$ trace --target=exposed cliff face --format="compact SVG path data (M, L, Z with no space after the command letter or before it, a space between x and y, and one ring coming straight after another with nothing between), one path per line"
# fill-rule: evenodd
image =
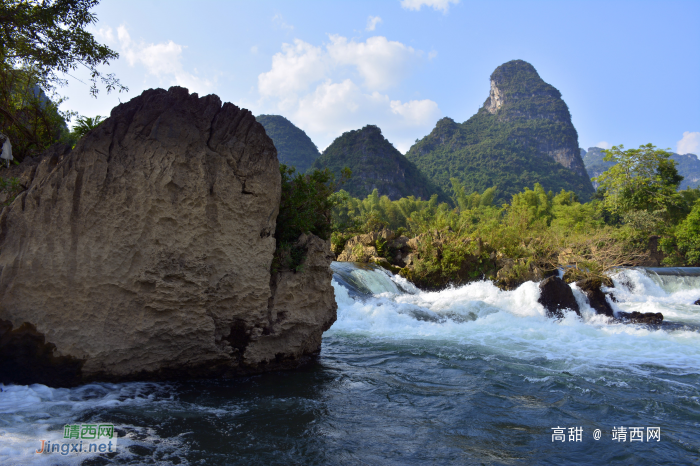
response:
M514 60L498 67L491 76L491 93L482 107L491 114L497 114L499 121L508 122L539 120L539 131L529 135L514 134L513 139L534 147L541 153L550 157L558 163L584 177L588 176L579 152L577 132L573 126L568 108L557 89L542 80L533 66L523 60ZM549 131L543 126L557 126Z
M509 200L511 195L538 182L548 189L558 191L563 188L577 192L582 200L589 198L593 189L583 164L578 146L578 135L571 122L570 113L558 90L541 79L532 65L521 60L514 60L498 67L491 76L489 96L477 114L460 125L449 119L440 120L434 130L410 149L406 156L443 189L449 189L451 177L455 177L464 183L468 191L482 191L492 186L499 186L499 200Z
M34 172L29 187L0 216L0 381L65 385L94 380L154 379L189 376L227 376L293 365L319 349L320 333L336 318L329 273L299 274L297 288L309 290L305 306L317 305L312 316L291 311L293 300L279 296L271 286L270 267L275 247L274 231L280 196L280 177L275 147L250 112L211 96L201 97L177 88L151 90L112 111L111 117L81 140L72 152L44 158ZM309 260L318 265L328 259L313 248ZM291 347L278 343L288 337Z
M342 188L355 197L364 198L376 188L380 195L385 195L394 200L412 195L426 200L436 193L442 202L448 200L443 192L430 181L385 138L377 126L369 125L359 130L346 132L335 140L314 163L312 168L329 168L339 178L344 167L352 169L352 177Z

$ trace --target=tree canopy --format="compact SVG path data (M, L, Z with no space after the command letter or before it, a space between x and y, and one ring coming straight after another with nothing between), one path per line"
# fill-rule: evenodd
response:
M32 151L43 149L67 133L65 119L74 114L70 112L59 112L58 105L63 101L56 93L56 89L67 84L66 75L82 67L89 72L90 94L96 96L103 85L108 92L127 90L113 74L104 74L97 68L117 58L118 54L105 45L99 44L85 28L98 20L90 11L99 0L54 0L38 1L16 0L0 0L0 130L9 136L20 158Z
M616 163L595 179L603 195L604 207L611 213L625 216L635 212L655 213L661 217L677 216L684 203L682 196L676 191L683 177L678 174L675 161L670 159L671 153L657 148L650 143L635 149L624 150L624 145L615 146L606 151L604 161Z

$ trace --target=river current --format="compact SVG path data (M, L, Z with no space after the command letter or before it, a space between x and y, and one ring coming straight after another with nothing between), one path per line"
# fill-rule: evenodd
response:
M559 321L545 317L536 283L528 282L513 291L502 291L486 280L437 292L421 292L403 279L379 269L334 262L334 283L339 319L324 336L320 358L300 370L229 380L201 380L173 383L93 384L71 389L0 384L0 465L190 464L195 465L303 464L308 465L519 464L698 464L700 460L700 306L691 304L700 297L700 270L625 269L614 275L615 311L663 312L664 324L657 326L615 323L593 313L580 290L572 286L583 316L569 312ZM113 424L119 437L116 454L36 454L41 439L61 441L65 424Z

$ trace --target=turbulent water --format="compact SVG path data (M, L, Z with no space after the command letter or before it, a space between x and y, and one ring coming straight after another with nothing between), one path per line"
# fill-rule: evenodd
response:
M616 323L593 313L579 289L572 287L583 312L581 318L570 312L561 321L546 318L544 309L538 303L538 285L529 281L513 291L501 291L486 281L436 292L420 292L408 282L383 270L334 262L334 282L339 319L326 334L318 361L300 370L232 380L205 380L182 383L93 384L73 389L54 389L43 386L0 386L0 464L321 464L650 464L697 464L700 460L700 306L691 304L700 297L700 269L625 269L614 276L615 311L663 312L664 324L655 327ZM119 434L118 453L104 456L37 454L41 439L61 439L64 424L113 423ZM643 441L631 441L632 427L642 427ZM626 427L625 441L613 440L612 431ZM554 427L564 429L564 442L553 442ZM660 439L647 439L648 428L659 427ZM580 427L580 442L568 429ZM601 439L593 438L596 428L601 430Z

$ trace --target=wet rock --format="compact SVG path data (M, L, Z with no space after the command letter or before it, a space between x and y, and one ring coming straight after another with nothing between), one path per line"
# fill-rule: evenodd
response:
M624 322L644 324L648 324L657 325L663 322L663 313L642 313L635 311L631 313L623 312L619 312L617 317Z
M548 317L562 318L564 309L574 310L580 316L580 309L571 289L563 280L558 277L549 277L541 282L539 286L541 293L538 302L544 306L547 312Z
M576 282L576 284L587 297L590 305L596 312L597 314L601 314L610 317L614 317L613 309L607 301L605 293L601 290L602 280L594 278L590 278Z
M286 367L318 351L321 333L336 316L329 271L298 274L288 294L319 303L310 315L292 311L293 304L276 307L293 299L280 297L286 284L272 290L270 271L275 245L274 237L281 187L276 148L250 112L211 95L202 98L176 86L168 90L152 89L113 109L110 117L80 140L73 151L57 150L37 163L28 188L0 213L0 371L0 382L30 383L37 380L52 386L77 384L95 380L107 381L229 376ZM13 368L36 364L56 373L45 380L28 371L23 380ZM327 270L328 244L321 242L325 248L321 256Z
M692 304L700 306L700 299L697 300Z

